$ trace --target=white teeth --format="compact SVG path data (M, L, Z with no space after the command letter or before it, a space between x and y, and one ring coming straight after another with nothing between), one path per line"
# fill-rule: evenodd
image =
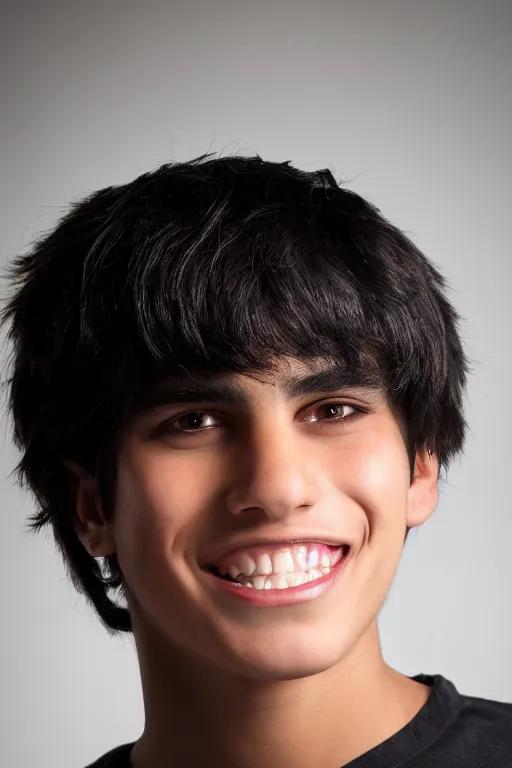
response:
M288 586L293 587L300 587L300 585L304 583L308 576L304 573L291 573L286 577L288 580Z
M341 560L345 552L344 547L340 547L340 548L334 551L331 556L331 561L330 566L332 567Z
M219 568L220 576L230 575L232 579L240 581L257 576L271 577L275 576L309 572L318 570L324 572L326 568L330 569L340 561L344 554L344 548L341 547L327 551L323 548L301 546L290 549L281 549L274 552L262 552L252 557L248 552L241 552L229 565Z
M278 574L273 574L269 577L262 575L255 575L250 581L240 582L240 586L252 587L258 590L283 589L299 586L319 578L329 572L331 568L324 568L320 569L314 569L306 573Z
M264 575L258 575L254 577L253 576L252 583L254 587L255 588L261 590L265 588L266 576Z
M277 552L273 554L272 560L273 564L273 570L274 574L280 574L293 573L295 569L292 555L290 551L286 549L286 551Z
M272 574L272 560L269 554L265 553L257 556L256 561L256 570L257 574L265 575L266 576Z
M250 577L254 575L256 571L256 563L247 553L243 553L241 557L240 562L241 573L246 576Z
M304 580L304 573L294 573L286 575L287 586L292 587L298 586L302 584Z
M305 546L301 546L296 555L296 560L299 566L300 571L307 571L307 549Z

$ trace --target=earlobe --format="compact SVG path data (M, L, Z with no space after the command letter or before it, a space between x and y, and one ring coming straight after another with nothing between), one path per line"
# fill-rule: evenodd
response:
M425 450L416 452L413 476L408 493L407 516L406 524L408 528L416 527L422 525L436 509L439 498L438 482L439 466L438 459L435 453Z
M75 517L74 522L77 535L83 545L92 557L105 557L115 552L115 543L110 525L105 518L102 501L95 478L74 462L66 461L65 466L69 474L75 509Z

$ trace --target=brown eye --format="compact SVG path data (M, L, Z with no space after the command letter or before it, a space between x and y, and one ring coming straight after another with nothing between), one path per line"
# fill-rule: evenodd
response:
M213 426L207 422L213 420L212 416L202 411L196 411L183 414L177 418L163 425L163 429L169 432L173 432L177 434L184 434L205 431Z
M315 410L315 415L310 421L327 421L336 422L345 421L354 415L362 412L360 408L344 403L328 403L320 406ZM320 413L320 418L315 416Z

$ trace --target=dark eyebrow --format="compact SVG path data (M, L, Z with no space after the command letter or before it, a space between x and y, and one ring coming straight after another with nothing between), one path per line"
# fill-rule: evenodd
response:
M139 412L174 404L203 402L247 406L250 400L249 394L238 382L221 376L217 378L195 374L193 376L184 378L171 377L162 381L145 396L137 409ZM382 393L383 389L382 381L377 376L366 371L350 369L344 366L335 366L303 376L292 376L279 386L286 398L291 399L319 393L328 393L343 389L356 388L363 388Z
M284 383L284 393L289 398L299 397L319 393L327 394L336 390L354 388L364 388L382 392L383 387L380 379L374 374L361 370L348 369L344 366L335 366L306 376L292 377Z

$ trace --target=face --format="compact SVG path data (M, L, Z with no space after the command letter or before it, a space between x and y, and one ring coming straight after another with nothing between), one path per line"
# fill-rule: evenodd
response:
M287 382L327 368L283 358L276 374L264 380L232 375L221 379L236 389L236 396L181 402L164 391L128 424L120 448L114 516L109 523L89 512L95 503L85 484L77 499L82 541L96 557L115 551L127 584L128 602L135 626L149 629L183 657L200 659L222 671L262 680L292 679L318 673L341 662L375 620L396 573L407 528L422 524L437 504L437 460L417 455L413 481L401 429L382 392L342 381L312 384L316 389L285 386ZM332 579L315 597L279 605L260 604L241 597L210 571L229 551L258 544L270 551L304 539L350 545L338 579Z

